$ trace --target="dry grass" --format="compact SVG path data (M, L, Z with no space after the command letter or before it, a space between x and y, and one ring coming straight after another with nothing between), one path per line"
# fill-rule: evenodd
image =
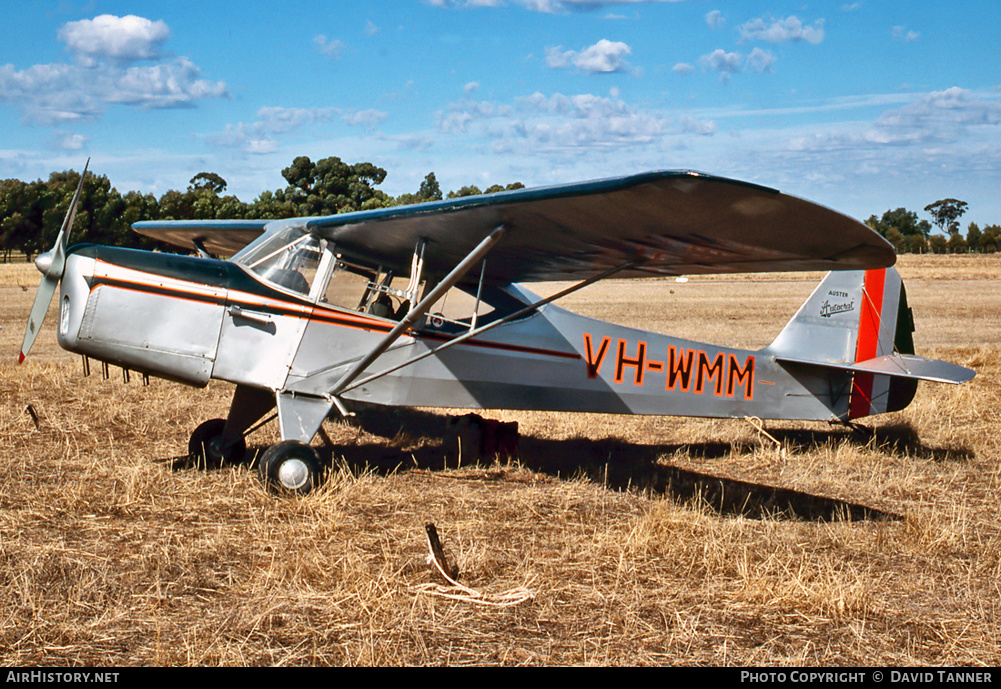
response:
M918 350L975 367L979 377L963 387L923 385L908 411L875 421L875 432L862 438L817 424L775 424L768 427L787 449L784 457L742 422L500 412L492 415L521 422L522 458L510 465L460 467L440 448L441 415L431 411L365 415L357 426L328 422L324 450L333 465L326 486L304 500L267 498L246 466L204 473L169 466L199 421L225 413L231 391L221 384L199 392L157 380L150 387L79 375L79 361L56 348L49 321L28 364L14 364L37 279L32 267L0 267L0 658L5 664L280 665L570 664L997 665L1001 660L1001 473L998 257L906 257L901 266L918 322ZM711 341L759 346L768 342L811 290L816 276L796 275L601 285L574 297L568 307L601 315L614 308L619 321ZM461 583L489 594L527 585L535 598L512 608L491 608L428 595L417 588L435 579L425 563L424 522L433 520L462 572ZM719 486L766 513L719 509ZM848 519L809 518L821 495ZM260 448L275 438L269 427L250 442ZM859 514L847 502L872 509Z

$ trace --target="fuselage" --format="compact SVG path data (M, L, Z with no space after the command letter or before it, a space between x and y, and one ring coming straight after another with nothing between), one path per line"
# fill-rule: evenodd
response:
M342 398L386 405L523 409L712 417L745 417L827 420L846 416L851 376L777 363L768 350L748 351L689 341L587 318L550 304L439 353L420 357L461 334L456 325L429 319L409 331L376 361L366 376L418 359L415 363L345 391ZM130 369L201 387L214 378L248 387L313 397L326 397L346 370L376 346L396 324L396 320L332 305L272 283L235 262L90 245L70 249L60 299L58 341L65 349ZM531 304L537 297L518 285L504 287L499 312Z

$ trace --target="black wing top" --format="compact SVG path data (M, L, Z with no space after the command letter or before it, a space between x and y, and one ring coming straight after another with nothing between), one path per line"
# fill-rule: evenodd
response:
M307 229L336 243L338 250L377 261L388 268L407 269L418 239L426 239L425 270L432 275L447 273L495 227L505 226L505 238L487 256L487 280L497 283L584 279L631 260L635 265L620 273L619 277L694 274L878 268L894 264L893 247L867 226L832 210L764 187L692 172L667 171L567 185L515 191L407 206L280 222L302 224ZM198 233L207 247L234 246L252 231L263 232L265 221L234 221L229 225L214 223L137 223L136 230L170 242L188 232L187 246Z
M131 226L140 234L190 250L202 248L211 253L222 256L231 256L263 234L272 220L191 220L189 221L143 221L135 223Z

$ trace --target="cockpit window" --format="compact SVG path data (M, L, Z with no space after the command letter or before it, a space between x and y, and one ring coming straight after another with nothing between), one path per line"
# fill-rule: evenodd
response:
M429 310L424 326L425 330L443 332L453 334L485 325L523 309L528 304L503 289L492 285L485 285L478 290L477 285L463 283L452 288L435 304ZM521 317L526 317L531 314L526 314Z
M252 244L232 258L234 261L243 265L264 279L290 290L308 296L323 254L323 247L320 239L297 228L289 228L270 236L265 236L260 243Z

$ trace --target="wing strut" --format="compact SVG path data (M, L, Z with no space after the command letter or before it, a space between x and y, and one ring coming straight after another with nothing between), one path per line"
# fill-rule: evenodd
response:
M357 363L335 384L330 393L335 398L359 375L366 369L438 301L443 295L469 272L501 238L505 230L504 226L499 226L484 239L427 295L415 306L407 314L385 337L374 349Z
M486 332L490 330L520 317L538 308L561 298L584 287L606 278L622 270L636 266L636 261L628 261L566 288L549 297L540 300L519 310L479 328L471 330L433 349L388 369L378 372L352 384L338 385L338 395L356 388L401 369Z

